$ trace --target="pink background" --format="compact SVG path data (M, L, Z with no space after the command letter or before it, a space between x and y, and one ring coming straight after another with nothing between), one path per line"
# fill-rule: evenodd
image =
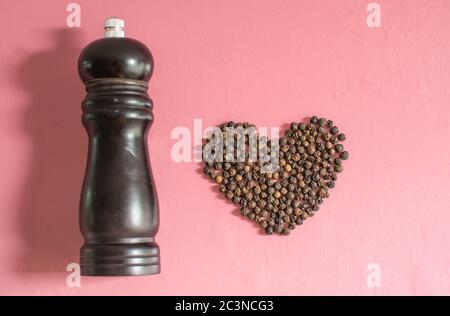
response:
M382 28L372 29L366 26L366 7L371 1L352 0L340 1L243 1L77 1L81 6L81 28L67 28L66 23L66 1L15 1L0 2L0 145L0 294L63 295L125 294L154 295L275 294L279 295L326 294L450 294L449 276L450 172L450 0L378 1L382 10ZM162 249L162 273L156 277L82 278L80 289L66 286L66 264L78 261L78 252L82 241L78 229L78 201L86 156L87 138L80 122L80 103L85 93L74 66L81 48L102 35L103 19L116 14L126 20L126 34L147 43L153 53L157 65L149 90L155 104L155 122L150 133L150 152L160 198L161 226L157 239ZM249 222L240 217L236 208L218 197L215 187L199 173L200 163L174 163L169 153L175 141L170 138L172 129L178 126L193 128L193 118L202 118L204 127L218 124L225 120L250 121L260 126L282 126L292 120L300 120L313 114L332 118L349 137L345 144L351 156L334 190L317 215L288 237L264 236ZM381 288L369 288L366 281L370 262L381 266Z

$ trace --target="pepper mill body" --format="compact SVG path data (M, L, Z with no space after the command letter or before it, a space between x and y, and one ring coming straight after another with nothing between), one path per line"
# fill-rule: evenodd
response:
M147 47L138 41L124 37L112 32L112 36L97 40L88 45L81 53L78 64L79 74L86 87L87 95L82 104L82 121L89 138L89 144L87 164L80 200L80 229L85 241L81 249L80 258L81 274L95 276L145 275L160 273L159 248L155 240L159 225L159 212L158 201L147 149L147 133L153 121L152 102L147 93L147 85L153 71L153 58Z

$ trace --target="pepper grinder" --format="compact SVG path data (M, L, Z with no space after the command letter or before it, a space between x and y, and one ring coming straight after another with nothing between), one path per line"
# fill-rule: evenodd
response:
M83 49L78 61L78 71L88 93L82 103L82 122L87 132L89 139L88 157L80 203L80 229L85 241L80 253L81 274L89 276L119 276L155 274L160 272L159 248L155 240L159 225L159 207L147 149L147 132L153 121L152 102L147 93L148 82L153 72L153 58L148 48L139 41L124 37L124 21L116 18L110 18L105 21L104 38L96 40Z

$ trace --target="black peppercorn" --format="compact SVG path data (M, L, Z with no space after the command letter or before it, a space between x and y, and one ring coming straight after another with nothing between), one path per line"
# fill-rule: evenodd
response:
M267 226L265 230L266 234L271 235L273 232L273 227L271 226Z
M244 207L242 207L240 211L241 215L246 216L250 212L248 208Z
M275 231L279 234L281 234L283 230L283 227L280 225L276 225L275 227Z
M335 150L338 154L339 153L343 152L344 148L342 144L336 144L335 146Z
M349 157L349 153L346 151L344 151L340 153L340 158L343 160L347 160Z
M333 135L335 135L339 133L339 130L337 126L332 126L330 129L330 133Z
M275 223L280 225L284 224L284 222L283 218L279 217L276 217L275 219Z
M285 228L282 230L282 235L286 235L285 236L289 235L291 231L289 229Z
M343 133L341 133L337 135L338 140L340 141L344 141L346 138L345 134Z

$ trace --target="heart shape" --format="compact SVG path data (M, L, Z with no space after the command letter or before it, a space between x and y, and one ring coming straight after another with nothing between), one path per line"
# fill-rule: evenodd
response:
M329 190L334 188L338 173L343 171L342 162L350 156L341 143L347 137L329 120L313 116L308 121L299 123L293 122L281 138L269 140L264 136L259 136L256 132L256 126L248 123L227 122L218 127L203 145L204 173L219 186L219 190L230 200L241 207L240 214L258 223L269 235L274 232L286 236L306 219L313 216L318 210L324 199L329 197Z

